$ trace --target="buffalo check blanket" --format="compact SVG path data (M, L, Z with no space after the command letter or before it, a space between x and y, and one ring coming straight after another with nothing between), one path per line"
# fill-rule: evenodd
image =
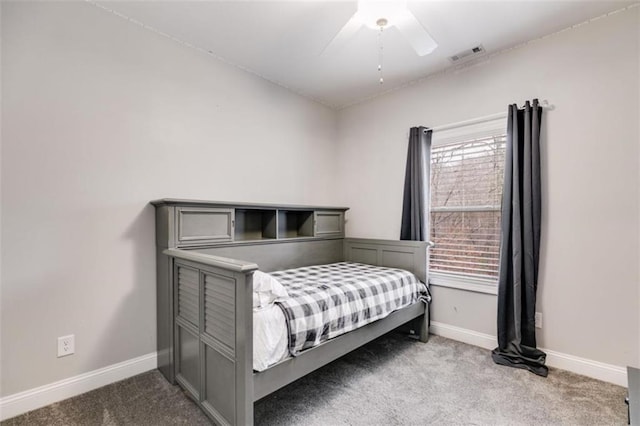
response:
M417 279L415 275L405 270L347 262L305 267L269 273L279 280L286 289L290 297L277 302L285 313L289 329L289 352L295 357L303 350L377 320L384 318L392 312L422 300L429 301L427 287Z

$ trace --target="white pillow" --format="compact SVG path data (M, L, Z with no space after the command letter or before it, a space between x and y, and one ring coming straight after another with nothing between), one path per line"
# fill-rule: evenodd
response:
M253 307L256 308L263 307L273 303L278 300L289 297L287 291L279 281L274 277L268 274L258 270L253 273Z

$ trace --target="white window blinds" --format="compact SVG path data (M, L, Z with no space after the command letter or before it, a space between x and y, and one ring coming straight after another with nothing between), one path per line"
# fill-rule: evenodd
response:
M430 252L430 271L451 274L496 279L498 272L500 237L500 216L504 169L506 135L504 118L492 124L482 123L482 128L467 126L463 129L452 129L435 134L431 157L431 198L430 215L431 239L436 245Z

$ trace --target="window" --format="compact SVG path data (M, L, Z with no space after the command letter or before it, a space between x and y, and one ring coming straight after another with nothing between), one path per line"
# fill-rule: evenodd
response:
M505 119L461 127L440 132L434 131L431 158L431 184L430 217L431 239L436 245L430 251L429 268L433 283L445 285L454 282L486 285L495 284L498 274L500 239L500 222L506 139ZM453 285L458 287L466 285Z

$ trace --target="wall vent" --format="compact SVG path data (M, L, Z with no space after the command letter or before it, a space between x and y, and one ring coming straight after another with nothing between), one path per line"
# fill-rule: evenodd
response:
M475 58L484 54L485 50L481 44L476 46L458 53L448 58L453 63L458 63L466 61Z

